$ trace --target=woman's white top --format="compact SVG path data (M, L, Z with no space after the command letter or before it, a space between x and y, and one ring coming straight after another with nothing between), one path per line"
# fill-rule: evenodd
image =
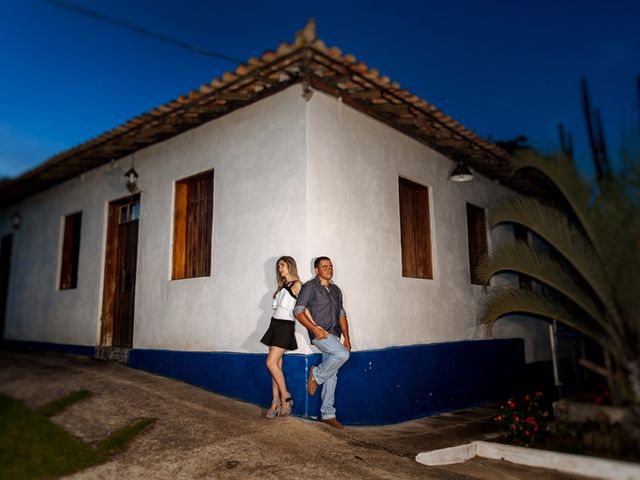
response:
M286 288L282 288L277 294L273 301L273 307L274 311L273 318L284 320L289 320L294 321L293 312L296 303L296 299L290 294Z

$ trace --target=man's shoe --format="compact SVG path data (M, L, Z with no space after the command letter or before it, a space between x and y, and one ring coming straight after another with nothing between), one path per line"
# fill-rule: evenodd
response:
M340 422L335 418L327 418L329 419L324 419L320 421L337 429L343 429L344 427L342 423Z
M313 366L310 370L307 385L307 389L308 393L310 396L314 396L316 392L318 385L315 379L315 377L314 372L317 367Z

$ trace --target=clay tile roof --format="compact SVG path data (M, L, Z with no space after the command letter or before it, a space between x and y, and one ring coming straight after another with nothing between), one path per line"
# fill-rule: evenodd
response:
M507 183L509 157L506 152L467 129L426 101L413 94L349 54L343 54L339 48L326 46L316 35L315 23L312 19L304 29L298 32L292 45L283 43L274 51L267 50L260 58L250 58L246 63L177 99L140 115L117 127L75 147L54 156L39 166L0 186L0 204L9 205L110 161L119 158L203 124L282 90L293 84L301 83L339 98L352 107L385 123L453 159L464 158L471 167L488 176Z

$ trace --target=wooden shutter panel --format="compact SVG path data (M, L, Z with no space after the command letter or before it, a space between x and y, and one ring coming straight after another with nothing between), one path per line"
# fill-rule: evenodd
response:
M176 194L174 224L174 252L173 275L174 279L210 276L211 270L212 223L213 211L213 170L176 182Z
M61 262L60 283L59 285L60 289L68 289L77 288L80 241L81 221L82 213L80 212L75 214L65 217L64 226L62 254Z
M486 217L484 209L467 203L467 217L468 237L469 261L471 281L473 284L486 285L486 283L481 282L476 275L475 271L479 258L488 251L487 238Z
M400 177L399 182L401 236L402 266L402 273L403 277L424 278L432 278L431 242L429 206L428 188Z
M178 279L185 278L186 274L186 233L187 223L186 219L187 213L187 195L188 187L186 183L182 182L176 182L174 220L173 259L173 266L172 279Z

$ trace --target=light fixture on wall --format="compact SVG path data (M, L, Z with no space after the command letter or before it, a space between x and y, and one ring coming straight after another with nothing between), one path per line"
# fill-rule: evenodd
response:
M474 178L473 174L470 168L466 164L461 158L457 160L456 164L449 174L449 180L456 183L463 183L472 181Z
M138 190L137 184L139 176L132 164L132 166L124 175L126 179L126 187L129 192L133 194Z
M19 212L15 212L12 216L12 226L14 230L18 230L20 228L21 222L21 216Z

